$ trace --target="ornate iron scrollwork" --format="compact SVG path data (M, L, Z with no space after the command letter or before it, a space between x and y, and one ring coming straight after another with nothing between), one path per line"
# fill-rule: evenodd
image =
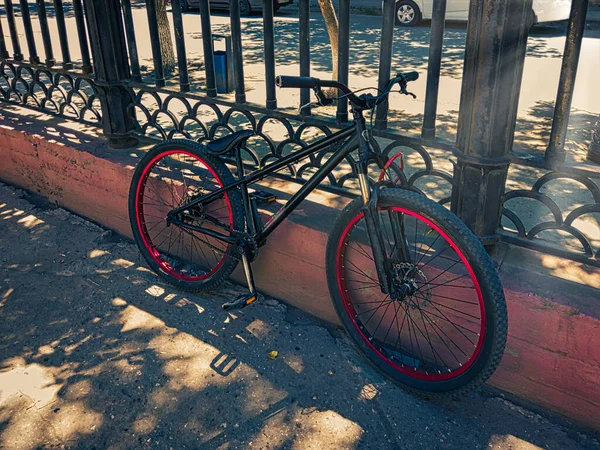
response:
M531 247L566 256L600 266L600 248L597 235L600 234L600 188L590 179L580 175L557 172L549 172L538 179L529 190L523 189L509 191L503 197L503 215L513 226L513 230L507 230L505 226L502 231L512 237L511 241L527 247ZM518 201L534 201L539 209L521 207L518 214L513 206ZM551 185L555 182L569 183L568 188L555 187L552 193ZM553 238L544 238L540 235L546 232L555 233ZM524 217L524 211L534 212L531 217ZM570 242L562 242L566 237ZM594 220L593 215L598 215ZM586 215L588 220L583 220Z
M244 109L236 105L219 104L212 100L178 94L168 94L137 87L132 90L133 103L129 107L135 113L138 133L159 139L169 139L175 137L183 137L199 141L208 140L241 129L251 129L257 134L248 141L245 150L246 161L251 166L259 168L271 161L279 159L295 148L305 148L312 140L331 134L335 124L326 125L308 120L302 121L294 117L279 113L275 116L265 109L254 108L255 112ZM399 136L381 149L376 145L382 155L389 156L393 153L404 148L419 155L422 159L418 169L412 170L408 178L403 174L399 174L398 183L408 188L429 195L427 186L419 186L419 182L426 177L434 177L446 184L445 195L435 199L444 204L449 202L452 177L449 173L434 168L433 161L425 147L408 142ZM354 155L350 155L340 167L325 180L323 188L347 195L355 195L359 192L353 184L357 179L354 167ZM326 149L294 166L288 166L286 171L279 174L286 179L303 184L312 173L320 167L332 149ZM375 179L378 168L373 168Z
M44 112L95 125L102 124L102 113L98 89L92 80L67 72L55 71L22 64L18 65L8 62L0 62L0 95L2 100L30 107Z

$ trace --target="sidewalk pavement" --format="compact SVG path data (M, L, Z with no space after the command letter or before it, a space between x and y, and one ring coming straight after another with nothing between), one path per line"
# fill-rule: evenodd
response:
M600 449L598 436L572 427L555 417L546 417L509 401L501 393L485 390L454 401L427 401L406 393L380 377L349 344L344 333L275 300L266 299L242 312L224 313L219 305L242 290L230 284L217 292L194 295L178 291L165 284L146 268L136 247L120 237L26 192L0 183L0 427L0 448L21 449L46 448L172 448L425 449L481 448L507 449ZM279 355L273 360L266 355L275 349Z

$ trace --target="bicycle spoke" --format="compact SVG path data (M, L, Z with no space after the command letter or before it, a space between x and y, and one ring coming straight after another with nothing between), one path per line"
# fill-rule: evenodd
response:
M434 307L445 319L448 322L466 339L472 344L475 345L460 329L454 322L447 318L447 316L438 308L432 303Z
M476 316L466 313L465 312L440 303L435 302L430 300L429 302L432 304L440 306L453 311L457 313L459 313L471 318L478 320L479 318Z
M360 253L364 256L372 261L374 261L372 257L369 255L368 255L366 251L361 248L360 244L356 243L358 245L356 246L362 249L360 250L357 249L359 248L355 248L356 251Z
M437 364L437 359L435 355L435 350L428 335L427 338L423 332L412 318L408 310L408 306L403 306L413 325L413 333L415 334L415 341L417 341L417 345L421 354L421 359L425 364L425 359L423 354L421 351L421 346L420 346L416 332L414 330L417 330L421 336L422 336L426 339L428 344L432 351L433 357L436 364Z
M423 252L423 253L420 258L415 265L417 265L417 266L422 262L424 258L430 250L432 250L434 246L438 239L439 239L440 235L438 234L433 242L429 246L426 252ZM439 253L440 255L443 251ZM428 261L431 262L431 261L432 260Z
M358 272L350 269L346 269L356 273L361 274L365 277L371 280L375 283L379 284L377 281L368 275L357 266L355 264L348 260L349 265L350 264L358 270Z
M226 257L227 245L199 231L187 229L186 225L210 229L215 228L231 230L232 224L231 206L226 195L215 198L204 208L200 205L186 206L179 218L183 223L179 226L171 223L167 232L167 213L221 187L221 183L216 174L201 157L183 150L180 152L167 152L152 165L146 168L146 174L137 187L137 200L141 206L137 212L140 231L153 250L149 256L169 275L186 280L203 280L219 268ZM211 220L223 226L214 225Z
M444 367L448 367L448 364L446 364L443 358L439 352L437 352L433 346L425 320L423 313L421 309L419 309L419 311L427 337L426 338L432 351L432 353L434 357L434 362L438 365L439 365L437 361L436 354L439 356L441 362Z
M384 345L386 341L390 331L391 331L392 326L397 318L398 313L398 309L397 309L394 301L394 307L395 313L393 318L390 322L390 324L387 331L385 336L384 337L383 343Z
M371 286L367 286L361 287L350 289L346 289L346 291L356 291L368 289L372 289L373 288L372 284ZM365 302L360 302L363 303Z
M394 302L392 301L385 301L388 299L385 299L380 302L379 306L369 309L366 311L361 311L359 315L367 314L368 313L372 311L374 311L374 313L383 306L389 303ZM370 317L371 318L373 315L370 316Z
M458 363L460 365L462 364L461 360L457 357L449 346L439 333L437 330L441 331L453 344L456 347L466 356L468 356L456 345L452 339L448 337L444 331L434 322L430 320L433 329L435 330L442 342L450 352L454 358Z
M363 281L350 279L346 279L346 281L358 283L367 284L371 286L379 286L379 283L373 282ZM352 272L357 273L359 272L352 271Z
M402 323L399 326L397 321L396 323L397 325L397 338L394 347L396 346L396 343L399 344L400 347L399 347L402 352L401 335L401 333L404 328L404 325L406 321L406 314L403 315ZM399 304L398 306L398 311L403 310Z
M440 298L458 302L461 303L467 304L474 305L478 306L479 304L475 302L471 302L455 298L451 297L444 296L439 294L434 294L436 298Z
M474 360L482 326L480 294L474 283L473 273L449 238L427 220L417 215L380 209L381 236L384 240L384 250L390 276L390 294L381 292L370 242L365 242L365 218L361 215L344 236L340 264L345 276L340 277L343 295L349 305L351 317L359 326L356 330L367 341L374 342L380 358L398 361L396 368L409 376L437 379L451 379ZM399 245L405 245L411 261L402 261L398 251ZM395 221L400 221L399 230L394 229ZM406 286L415 286L407 295Z
M439 316L430 311L425 311L425 314L429 316L434 317L441 320L452 323L449 319L441 316ZM454 323L454 327L455 326L462 329L463 330L476 335L476 336L480 336L479 335L478 331L474 331L467 328L459 324Z
M385 316L387 313L391 304L391 302L387 304L386 308L381 317L377 326L371 335L374 336L376 335L377 331L381 325L381 323L385 317Z
M453 265L448 268L441 273L436 276L431 280L428 281L432 282L435 281L437 279L441 276L446 273L457 264L461 261L456 261Z
M455 288L462 288L475 289L474 285L471 287L458 285L452 286L446 284L453 282L462 278L468 277L470 274L466 273L443 283L438 284L429 282L427 284L430 286L438 287L445 286Z
M411 346L411 352L413 352L415 347L413 341L413 337L414 329L412 333L411 334L411 329L412 319L406 309L401 303L400 306L404 311L405 312L405 316L407 319L407 325L408 329L409 339ZM422 354L421 352L421 359L423 359ZM416 333L415 335L415 341L416 339ZM419 350L420 352L420 347Z

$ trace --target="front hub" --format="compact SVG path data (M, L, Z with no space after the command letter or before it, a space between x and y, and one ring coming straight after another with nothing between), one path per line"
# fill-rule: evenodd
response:
M429 285L428 280L424 272L415 265L411 263L395 263L392 270L394 278L394 292L391 297L395 300L403 303L412 309L422 309L429 303L431 296L431 288Z

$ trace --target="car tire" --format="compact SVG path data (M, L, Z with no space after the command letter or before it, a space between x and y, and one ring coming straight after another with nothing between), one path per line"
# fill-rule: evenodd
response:
M239 0L239 4L240 14L241 17L248 17L251 13L251 6L248 0Z
M417 25L421 20L421 12L417 4L410 0L401 0L396 3L395 17L395 21L397 25L407 27L412 27Z
M188 0L181 0L180 3L181 7L181 11L184 12L188 12L190 9L189 5Z
M538 23L538 19L537 16L533 10L532 10L528 19L528 31L531 32Z

